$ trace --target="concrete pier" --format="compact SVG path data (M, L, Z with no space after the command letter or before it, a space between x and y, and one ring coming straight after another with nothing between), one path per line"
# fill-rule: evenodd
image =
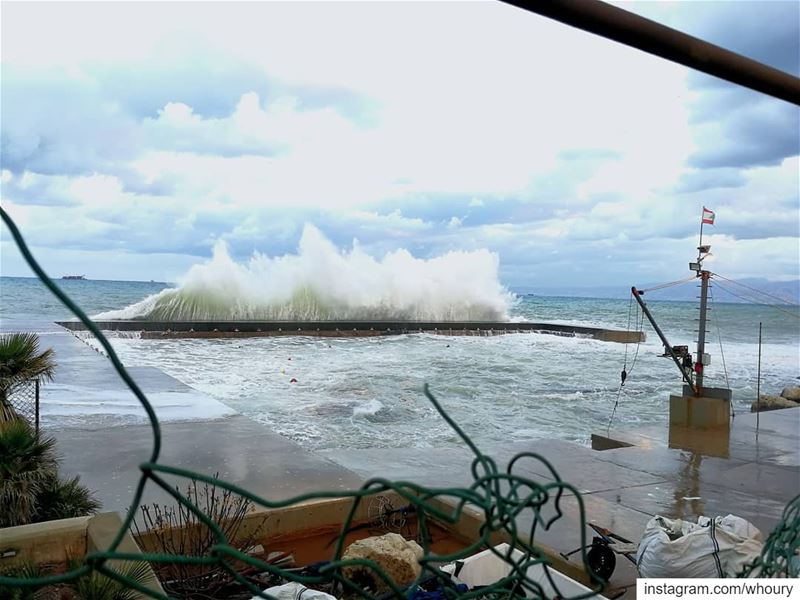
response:
M317 489L352 489L358 487L360 478L346 469L309 451L236 412L228 406L152 367L127 367L129 371L153 405L160 421L162 452L158 462L220 477L271 499L280 499ZM41 335L41 345L55 350L58 362L54 381L43 386L41 405L43 432L56 438L62 473L68 476L80 475L83 484L95 491L105 511L126 512L141 474L138 466L149 459L154 437L143 408L114 370L109 360L66 332ZM145 489L144 503L170 503L173 499L151 481ZM183 489L188 482L168 475L167 480Z
M496 335L514 333L541 333L573 337L583 337L621 343L637 343L645 340L645 334L640 331L626 331L553 323L471 321L450 322L384 321L155 321L133 320L109 320L94 322L101 330L131 332L139 332L142 338L218 338L284 336L311 336L330 337L395 335L421 333L444 335ZM85 326L79 321L59 321L58 325L74 331L86 330Z

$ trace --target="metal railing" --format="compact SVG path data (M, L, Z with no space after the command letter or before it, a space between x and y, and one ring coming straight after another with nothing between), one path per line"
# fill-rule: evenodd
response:
M35 430L38 434L40 423L40 382L38 378L28 381L16 387L12 393L8 396L7 402L13 409L15 413L26 420Z

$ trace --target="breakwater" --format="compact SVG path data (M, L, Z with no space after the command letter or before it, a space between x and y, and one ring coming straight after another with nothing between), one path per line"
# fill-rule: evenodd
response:
M289 336L349 337L396 335L422 333L445 335L485 336L518 333L540 333L572 337L582 337L620 343L636 343L645 340L645 333L638 331L625 331L554 323L488 321L308 321L156 321L134 320L101 320L94 323L103 331L137 332L144 338L221 338ZM85 326L80 321L57 321L58 325L74 331L86 330Z

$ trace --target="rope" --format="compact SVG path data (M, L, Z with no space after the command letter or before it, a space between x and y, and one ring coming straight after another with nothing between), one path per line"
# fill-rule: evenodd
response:
M637 303L637 330L641 331L643 327L644 317L644 312L640 310L640 309ZM630 370L628 372L628 376L632 373L637 361L640 347L641 343L641 338L637 342L636 349Z
M716 537L716 523L714 518L712 516L710 523L710 537L712 541L712 555L714 559L717 571L718 578L724 578L724 574L721 565L719 554L720 549L718 541Z
M731 283L745 288L749 290L775 300L783 304L794 307L800 306L796 303L792 302L780 297L763 291L734 280L723 276L717 273L712 273L713 276L724 280Z
M612 412L609 418L606 431L607 437L610 433L610 428L618 406L620 397L622 390L624 384L620 384L616 398L613 407Z
M636 349L630 371L627 371L627 364L628 344L625 344L625 353L623 370L620 384L611 414L608 421L606 433L609 435L611 426L618 406L622 390L629 375L632 371L636 363L638 356L641 340L637 341ZM640 318L640 309L637 302L636 309L635 323L638 323L637 330L641 331L643 325L644 315L643 311ZM631 295L629 299L628 321L627 330L630 333L631 305L633 299Z
M683 279L665 283L654 286L650 288L639 290L641 294L642 293L651 292L690 282L696 279L696 275L692 275Z
M563 598L549 568L550 562L533 543L537 527L549 530L564 514L562 498L572 496L577 502L582 565L594 589L570 598L576 600L592 597L604 589L604 582L588 568L584 501L578 489L562 480L548 460L536 453L524 452L517 454L502 471L492 458L482 453L470 438L447 413L425 384L424 394L442 418L474 455L471 467L472 483L466 487L430 488L405 481L393 481L380 477L369 479L357 490L320 490L277 501L270 501L229 482L188 470L158 463L161 432L156 414L148 399L130 376L104 335L86 315L45 273L32 255L22 235L4 209L0 206L0 214L26 261L46 287L98 338L114 368L145 409L152 430L153 444L150 460L140 465L141 474L132 501L121 526L108 549L88 552L80 566L62 574L30 578L0 575L0 597L5 597L6 588L38 588L55 584L74 583L97 572L149 597L165 600L169 598L112 569L108 561L117 560L194 565L216 565L252 594L268 598L254 582L240 573L236 567L242 563L264 572L306 585L332 584L340 591L369 599L377 598L346 576L343 567L358 567L371 571L389 587L392 597L405 599L406 593L374 562L360 559L342 560L346 535L352 528L357 509L362 501L380 493L393 491L416 512L422 539L421 573L412 585L413 590L423 579L433 577L445 586L451 579L436 565L465 558L486 547L511 567L508 576L477 591L461 593L446 589L449 597L465 599L501 592L508 598L546 598L542 585L526 573L531 566L542 565L548 584ZM178 476L233 492L259 506L277 509L321 499L350 498L353 502L336 543L333 559L312 576L262 561L231 546L220 526L162 475ZM148 482L158 486L211 531L216 541L206 557L163 553L128 553L117 551L133 520ZM458 523L464 513L475 512L486 518L478 537L468 547L444 556L432 554L427 526L430 518L446 524ZM516 464L536 460L541 466L525 464L525 473L544 472L549 475L541 481L534 481L514 471ZM504 534L511 542L511 549L503 554L491 544L498 534ZM533 519L525 530L517 524L517 517L524 513ZM437 498L453 499L454 505L444 509ZM519 559L512 556L513 548L522 551Z
M717 312L717 317L713 319L717 328L718 339L724 374L727 388L730 389L729 377L728 376L721 337L721 333L719 325L719 317ZM715 302L714 301L713 286L709 285L710 297L712 308L712 310L716 310ZM735 411L733 403L731 401L731 406L732 416L735 416Z
M723 290L727 293L740 299L746 302L760 306L768 307L786 314L796 319L800 320L800 314L796 314L772 304L766 304L760 301L742 296L732 291L718 282L717 282L716 286Z
M629 297L628 313L626 329L626 333L630 333L631 316L633 299L632 293ZM624 372L627 368L628 344L625 344L624 362L623 367ZM638 304L637 309L638 311Z

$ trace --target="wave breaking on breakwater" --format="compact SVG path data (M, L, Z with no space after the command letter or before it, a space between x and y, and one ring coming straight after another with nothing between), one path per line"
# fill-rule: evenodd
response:
M174 321L209 320L347 320L494 321L508 320L508 310L515 296L499 283L499 256L487 250L449 252L430 259L415 258L405 249L396 250L379 259L370 256L355 242L350 250L340 250L313 225L305 225L297 253L271 257L255 252L246 263L238 263L231 258L224 242L218 242L209 261L192 267L181 279L177 288L164 290L124 309L106 312L93 316L97 320L130 319Z

